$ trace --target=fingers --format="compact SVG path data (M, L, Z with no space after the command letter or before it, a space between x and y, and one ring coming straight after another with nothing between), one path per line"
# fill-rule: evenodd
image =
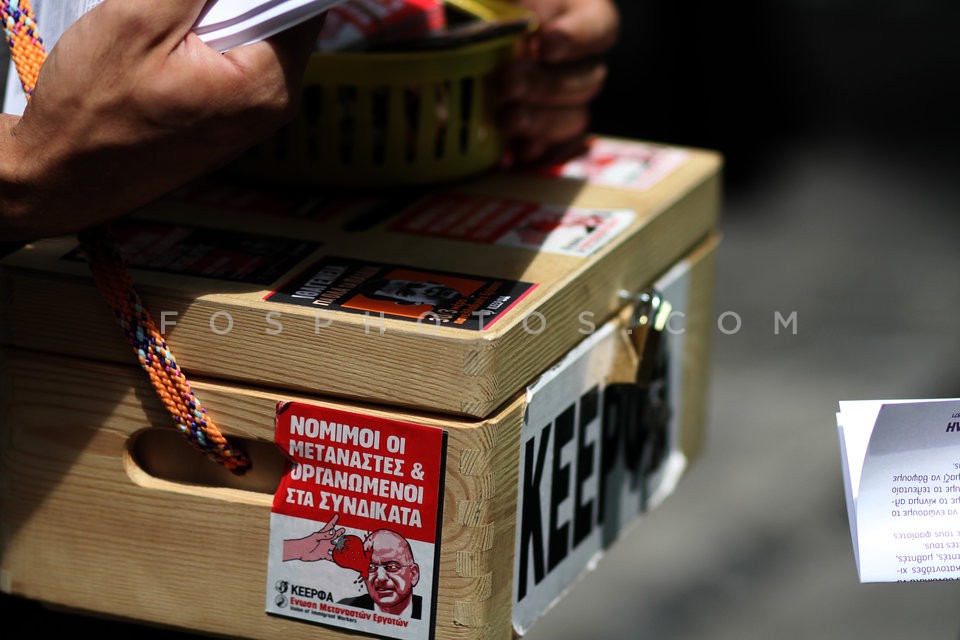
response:
M540 21L540 29L529 42L525 54L502 71L495 92L499 112L498 121L507 139L508 148L504 158L504 166L530 163L557 149L581 141L589 125L589 105L602 89L607 76L607 68L602 57L618 40L620 27L620 14L613 0L520 0L523 5L536 13Z
M614 45L619 35L620 16L616 7L610 0L569 0L566 10L543 22L539 36L539 46L540 56L543 61L551 63L566 62L601 55Z
M300 89L310 54L315 48L325 14L302 23L262 41L235 48L224 53L223 59L242 71L243 75L255 82L265 104L274 104L283 121L292 116L300 98Z
M523 104L516 104L505 109L501 116L501 129L508 137L515 138L525 137L530 138L540 138L549 143L566 139L579 134L587 128L589 120L589 112L587 106L564 107L560 108L546 107L539 107Z
M602 87L607 73L605 65L595 60L576 64L559 66L549 66L521 63L509 72L504 82L505 86L500 95L508 97L506 103L501 105L498 119L502 130L508 138L539 139L545 146L577 136L585 131L589 123L589 104Z
M508 153L503 160L503 167L527 164L533 162L558 145L566 145L583 137L587 131L589 123L589 109L585 106L570 108L536 108L523 105L517 105L504 112L502 126L509 141Z
M593 99L602 88L608 73L607 66L600 59L591 59L563 65L543 65L528 61L519 61L503 71L498 82L499 88L497 95L501 102L521 101L540 106L572 106L584 104Z
M325 534L333 532L335 528L338 518L338 514L334 514L332 518L316 533L321 534Z
M326 528L326 527L314 533L311 537L315 538L319 542L335 540L343 535L345 532L345 528L338 528L330 530Z

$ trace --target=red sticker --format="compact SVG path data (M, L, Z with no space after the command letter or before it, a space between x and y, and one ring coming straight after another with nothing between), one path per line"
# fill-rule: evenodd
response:
M277 403L275 442L292 461L274 496L268 566L267 612L381 636L430 640L433 634L439 559L446 444L446 432L439 428L298 402Z

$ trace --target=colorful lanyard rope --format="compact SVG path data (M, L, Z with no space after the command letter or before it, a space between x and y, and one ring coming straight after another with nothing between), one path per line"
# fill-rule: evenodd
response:
M142 367L146 371L155 390L180 431L195 448L235 473L244 473L252 464L245 454L233 448L206 413L147 310L142 303L114 241L108 224L81 232L79 238L98 289L113 311ZM0 17L3 21L5 38L11 50L11 56L28 99L32 96L39 72L46 55L29 0L0 0Z
M46 52L35 22L32 8L28 0L0 0L0 15L3 21L5 39L10 47L11 56L27 97L32 95L40 68L46 57Z

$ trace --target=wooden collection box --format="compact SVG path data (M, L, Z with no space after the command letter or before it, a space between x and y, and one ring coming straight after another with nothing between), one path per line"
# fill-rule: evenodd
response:
M357 634L395 638L506 638L520 636L632 522L667 496L702 446L720 185L720 159L710 152L598 137L588 153L549 174L499 173L420 192L317 196L275 188L264 190L211 181L194 185L138 212L115 230L138 290L210 415L253 458L253 469L238 476L195 452L178 434L95 288L74 240L62 237L32 244L2 261L0 392L0 590L68 609L236 638L339 638ZM397 577L413 585L413 603L401 611L388 605L402 596ZM651 287L660 312L639 292Z

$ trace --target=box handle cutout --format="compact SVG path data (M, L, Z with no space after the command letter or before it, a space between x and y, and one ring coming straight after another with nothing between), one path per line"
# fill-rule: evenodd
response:
M128 441L127 472L138 485L204 495L204 488L223 488L272 495L276 490L289 462L280 449L271 441L231 436L231 441L237 442L250 458L252 465L245 474L239 475L221 465L211 465L207 457L190 446L176 430L167 428L147 428L133 434Z

